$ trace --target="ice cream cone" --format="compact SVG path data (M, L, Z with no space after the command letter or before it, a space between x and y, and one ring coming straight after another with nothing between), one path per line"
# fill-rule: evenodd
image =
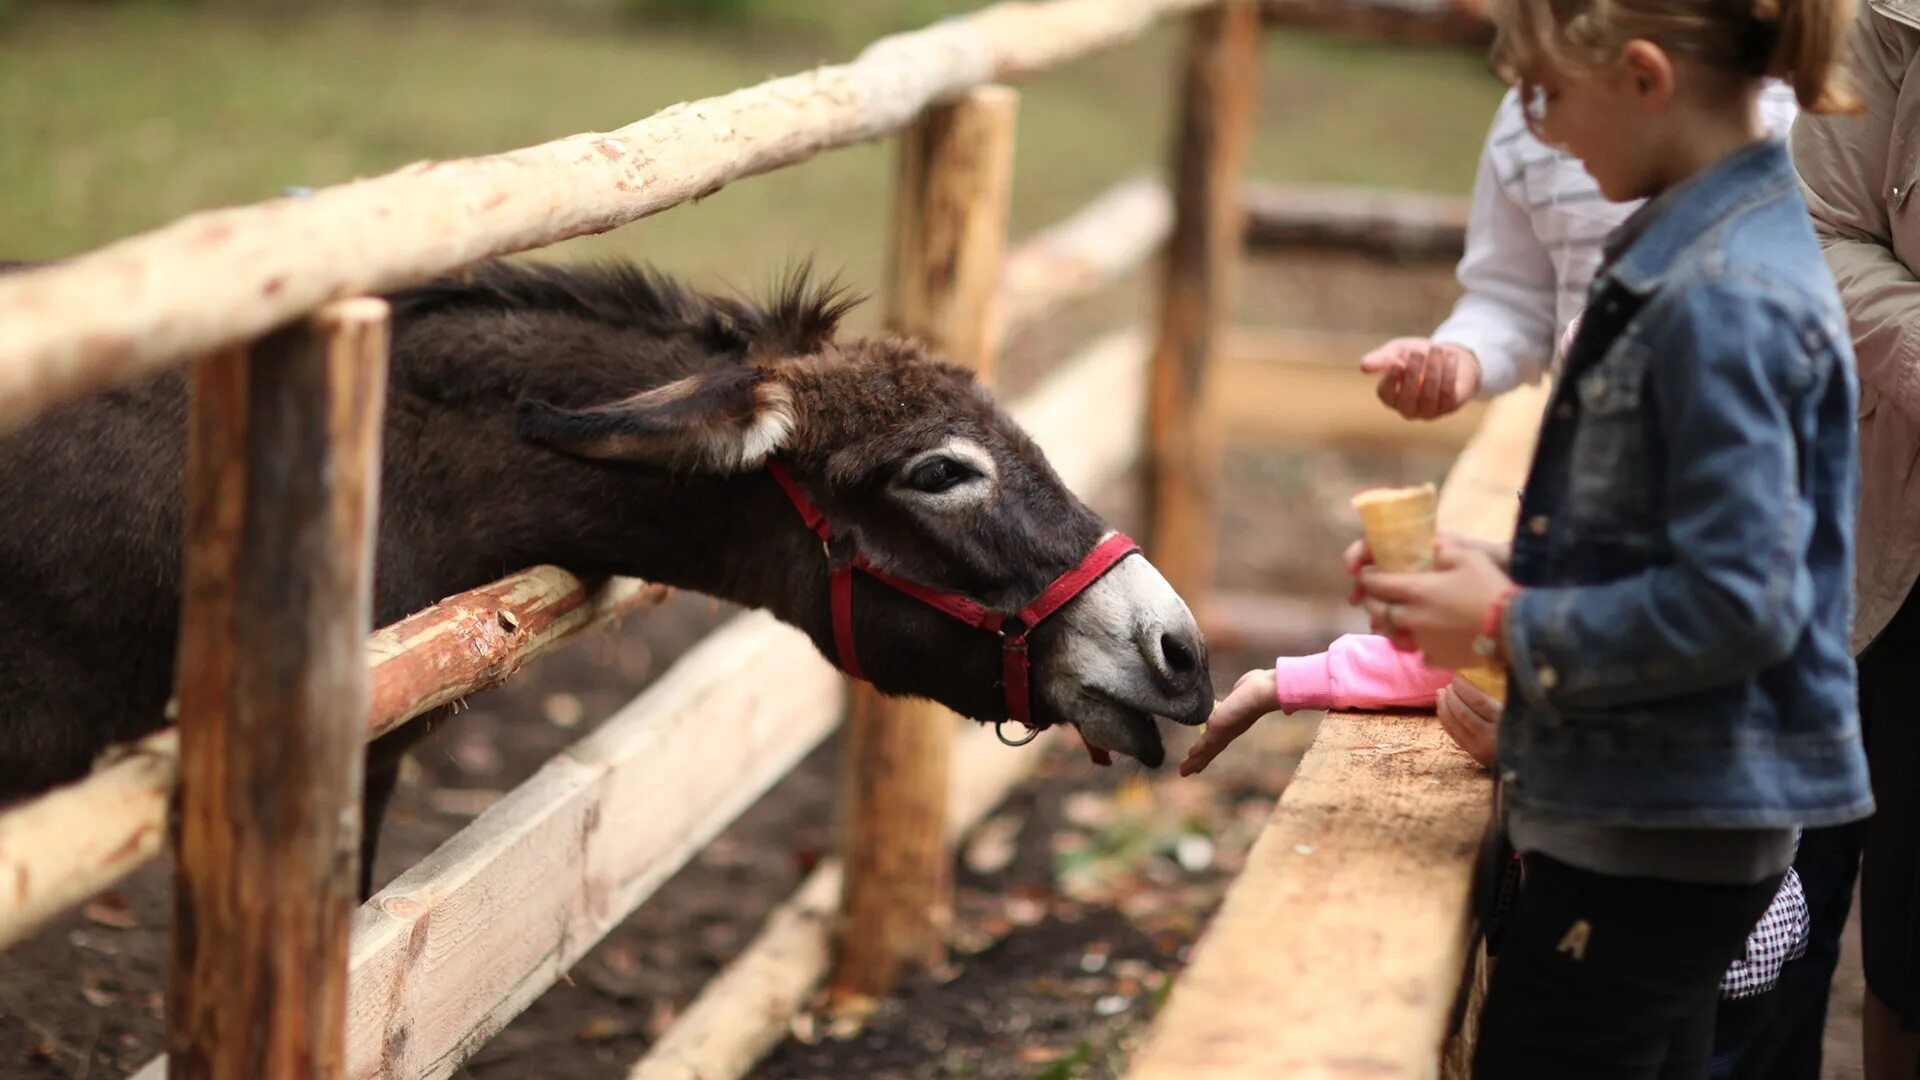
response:
M1431 483L1413 487L1394 489L1381 488L1368 490L1354 497L1352 503L1361 516L1375 565L1388 572L1417 572L1431 569L1434 557L1436 492Z
M1504 668L1491 665L1481 665L1459 670L1457 674L1482 691L1504 703L1507 693L1507 676Z

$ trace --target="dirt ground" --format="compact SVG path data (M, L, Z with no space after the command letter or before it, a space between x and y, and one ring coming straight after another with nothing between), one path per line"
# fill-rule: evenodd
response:
M808 1014L754 1075L769 1080L848 1078L1061 1080L1117 1076L1310 741L1316 716L1267 722L1195 781L1123 765L1099 771L1079 753L1054 753L962 847L953 965L886 1002L857 1034ZM830 740L456 1074L486 1080L619 1078L830 847L838 742ZM383 882L425 855L556 752L608 716L730 611L701 597L680 596L656 613L562 650L444 726L415 755L387 824L379 862ZM86 1080L125 1075L160 1052L169 868L159 864L0 957L0 1078ZM1322 600L1340 595L1337 553L1356 529L1344 500L1358 485L1439 478L1445 460L1231 451L1223 480L1220 585ZM1262 264L1248 273L1241 321L1399 334L1429 327L1454 293L1446 273L1387 270L1360 260L1320 259L1308 264ZM1005 362L1005 392L1014 395L1085 333L1140 308L1137 287L1026 336ZM1309 651L1323 642L1295 639L1213 657L1218 689L1279 651ZM1858 985L1849 981L1836 997L1835 1048L1857 1039ZM1123 483L1093 500L1118 525L1134 525L1134 486ZM1177 757L1191 735L1181 731L1170 741ZM1828 1076L1848 1080L1859 1073L1835 1066Z

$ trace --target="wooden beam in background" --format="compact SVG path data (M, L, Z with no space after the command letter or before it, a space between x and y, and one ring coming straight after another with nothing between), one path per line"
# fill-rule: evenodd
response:
M1174 179L1175 225L1161 277L1159 333L1150 380L1148 485L1149 555L1177 591L1190 598L1202 598L1211 586L1215 555L1216 499L1221 441L1204 414L1210 372L1222 326L1236 294L1238 264L1244 252L1242 186L1258 85L1261 23L1254 0L1224 0L1191 16L1190 37L1183 60L1182 94L1170 163Z

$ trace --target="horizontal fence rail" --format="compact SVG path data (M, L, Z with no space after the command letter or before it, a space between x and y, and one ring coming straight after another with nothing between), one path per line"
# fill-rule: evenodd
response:
M502 683L520 668L569 639L625 615L657 606L668 590L622 578L593 589L558 567L538 567L441 602L370 636L368 645L373 706L365 735L368 742L435 708ZM159 855L164 846L167 805L180 776L178 732L169 729L112 754L91 776L0 815L0 882L7 882L6 904L0 906L0 949L30 934L49 919L113 884Z
M1163 16L1204 8L1217 0L1050 0L1044 3L1005 3L925 29L880 39L854 60L671 108L613 132L582 134L492 156L414 164L381 177L324 188L308 196L202 213L57 265L0 279L0 433L54 404L253 338L330 300L403 286L485 259L605 231L712 193L734 181L797 163L827 150L899 131L932 103L991 81L1016 77L1137 36Z

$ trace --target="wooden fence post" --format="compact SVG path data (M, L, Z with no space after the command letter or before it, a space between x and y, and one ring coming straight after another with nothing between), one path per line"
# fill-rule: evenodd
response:
M184 592L178 668L182 777L174 830L178 856L168 1009L169 1076L177 1080L344 1077L348 926L356 894L364 742L369 694L366 656L388 336L387 304L362 298L338 303L243 350L216 355L194 369L189 433Z
M1197 607L1210 587L1214 562L1215 498L1221 446L1216 427L1206 414L1208 365L1233 298L1242 241L1242 190L1245 158L1257 90L1260 16L1256 0L1223 0L1192 15L1177 133L1172 146L1176 220L1163 271L1159 333L1150 376L1148 501L1151 525L1150 556L1174 587Z
M949 711L925 701L887 701L863 684L855 687L844 761L842 840L846 877L833 989L842 997L887 995L905 971L942 963L951 916L951 842L946 825L951 745L957 721ZM991 380L997 331L994 306L1005 252L1017 94L1006 87L986 86L930 110L902 135L888 292L889 328L925 340L949 359Z

